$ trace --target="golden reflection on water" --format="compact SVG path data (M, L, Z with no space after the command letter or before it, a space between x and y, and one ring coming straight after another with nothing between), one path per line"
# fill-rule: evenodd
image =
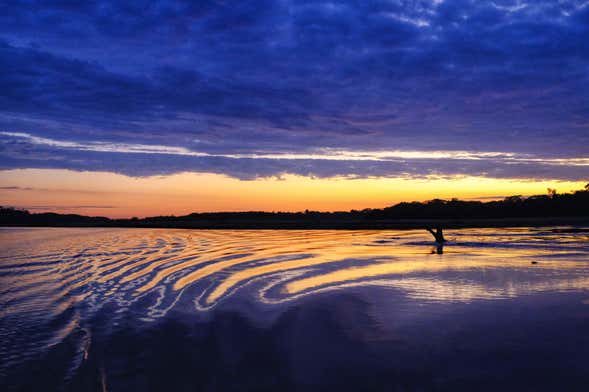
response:
M589 238L583 233L555 233L547 229L469 229L449 231L446 235L450 241L439 255L426 230L396 231L283 231L140 229L94 229L0 228L0 337L0 355L7 360L0 367L31 358L72 335L80 336L80 356L86 352L91 333L84 325L103 309L107 309L109 325L115 326L129 312L135 320L151 321L163 317L173 308L182 304L183 311L204 312L232 298L276 309L279 305L337 290L364 290L368 287L379 287L418 305L431 302L457 302L494 301L541 293L589 292ZM374 291L362 291L369 300Z
M469 229L449 231L450 241L442 254L433 253L430 235L424 230L398 231L289 231L122 229L1 229L0 234L0 289L1 317L20 312L32 312L42 308L58 314L73 301L90 303L95 309L110 301L115 301L123 310L153 291L157 296L156 303L145 311L152 316L163 314L185 294L195 299L196 309L207 309L245 288L244 294L263 303L278 303L321 292L369 285L395 288L404 291L408 297L444 301L505 298L543 291L589 290L588 240L585 234L559 234L537 229Z

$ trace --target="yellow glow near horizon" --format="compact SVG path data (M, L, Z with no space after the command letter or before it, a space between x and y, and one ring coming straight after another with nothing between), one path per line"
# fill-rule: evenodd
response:
M473 177L422 179L388 178L366 178L362 179L336 178L321 179L290 175L279 178L267 178L245 181L217 174L201 173L183 173L171 175L135 178L107 172L79 172L67 170L39 169L0 170L0 205L27 208L37 211L48 211L117 217L168 215L181 215L193 212L218 211L301 211L306 209L324 211L332 211L369 208L380 208L404 201L421 201L436 198L448 199L454 197L465 199L489 198L516 195L545 194L548 187L564 192L583 188L584 182L559 181L513 180Z

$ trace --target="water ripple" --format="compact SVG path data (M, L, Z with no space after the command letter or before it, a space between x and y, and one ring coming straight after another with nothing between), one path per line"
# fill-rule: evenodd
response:
M235 297L245 298L264 306L274 307L326 292L372 286L396 291L415 301L467 302L505 299L537 293L589 289L589 242L585 236L530 229L484 229L458 230L447 235L452 241L446 246L443 254L432 254L432 242L426 231L295 231L103 229L0 229L0 355L4 359L0 367L0 375L8 368L41 355L67 338L75 341L77 353L70 366L71 373L82 363L92 339L89 319L107 310L113 328L132 311L138 320L152 322L163 317L185 298L195 312L205 312Z

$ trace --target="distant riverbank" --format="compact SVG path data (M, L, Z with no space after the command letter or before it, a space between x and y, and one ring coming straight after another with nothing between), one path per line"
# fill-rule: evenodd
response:
M548 217L546 218L512 218L490 219L414 219L392 220L385 219L381 220L332 220L328 219L318 220L277 219L242 221L221 220L167 221L152 222L125 220L116 220L102 223L98 222L94 224L82 221L42 223L26 222L0 225L6 227L98 227L141 228L173 228L196 229L224 229L295 230L299 229L310 230L368 230L405 229L421 229L431 227L442 227L446 229L471 228L532 227L553 227L562 226L589 227L589 217Z
M425 202L404 202L387 208L331 212L308 211L300 212L220 212L194 213L183 216L162 216L141 218L113 219L106 217L91 217L73 214L41 213L31 213L26 210L0 206L0 226L55 227L127 227L160 228L226 229L413 229L439 226L447 228L508 227L573 226L589 226L589 183L584 190L561 194L554 193L527 197L511 196L501 200L484 202L480 201L444 200L436 199Z

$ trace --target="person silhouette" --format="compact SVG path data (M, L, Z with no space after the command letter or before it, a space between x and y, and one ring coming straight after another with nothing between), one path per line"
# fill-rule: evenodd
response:
M437 227L435 233L434 230L431 228L427 228L426 230L430 232L434 237L436 242L440 244L442 244L446 242L446 240L443 235L443 231L441 227Z

